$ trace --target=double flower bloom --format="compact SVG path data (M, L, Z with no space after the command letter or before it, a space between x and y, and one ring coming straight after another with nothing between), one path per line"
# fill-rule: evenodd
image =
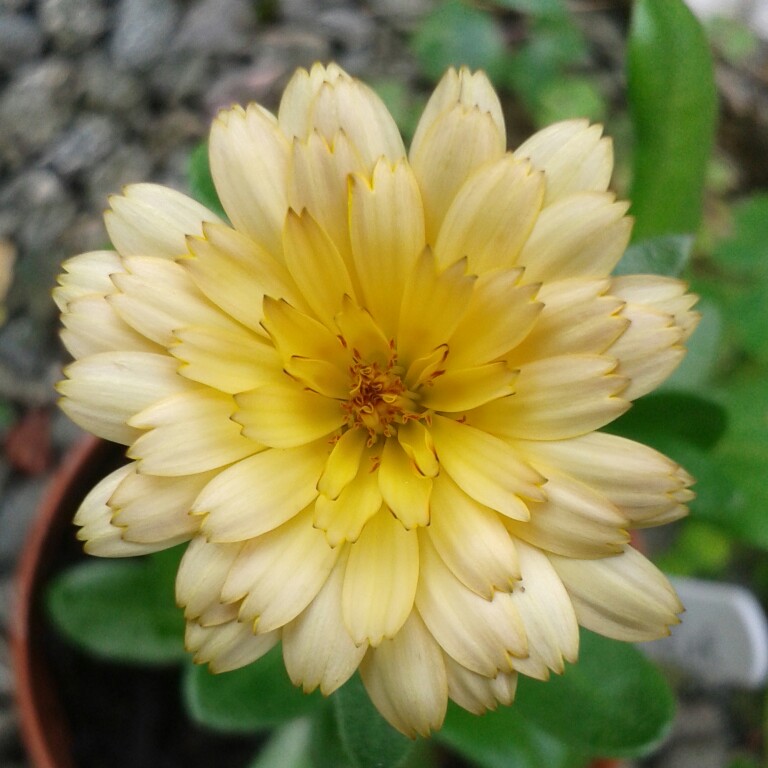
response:
M190 540L177 577L177 596L187 619L187 645L198 661L219 672L252 662L281 640L286 669L294 683L329 694L358 670L375 705L394 726L410 736L440 727L449 697L474 713L512 701L518 672L543 679L578 656L578 624L629 642L665 635L682 607L663 575L628 543L630 529L666 523L685 514L691 479L679 466L645 446L598 431L671 374L698 319L682 282L657 276L610 277L631 235L627 207L607 191L612 168L612 144L584 120L555 124L508 153L498 97L482 73L448 71L425 108L408 156L392 118L373 92L335 66L296 73L286 89L277 118L255 104L221 113L210 136L211 170L230 225L183 194L153 185L130 185L105 215L114 250L86 253L67 262L56 293L72 362L60 387L63 409L86 430L127 445L131 462L102 481L86 499L76 517L87 551L104 556L140 555Z

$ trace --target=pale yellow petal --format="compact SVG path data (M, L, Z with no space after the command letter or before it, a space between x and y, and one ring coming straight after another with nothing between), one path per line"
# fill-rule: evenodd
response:
M350 393L350 371L342 369L336 365L325 360L316 360L298 356L294 356L285 364L284 371L303 388L319 395L339 401L346 402ZM281 375L276 383L284 383L285 377Z
M218 602L214 602L207 607L203 612L195 621L203 628L219 626L223 624L237 620L237 616L238 608L237 604L226 604Z
M383 156L393 163L405 156L405 150L397 125L379 96L365 84L351 78L339 77L333 82L324 82L320 87L314 105L311 124L330 143L341 131L347 136L361 158L366 169L370 170L378 159Z
M548 558L540 550L518 541L517 545L522 579L510 596L521 616L528 639L529 655L527 659L513 660L513 665L518 671L542 678L548 669L560 674L564 671L564 661L575 662L578 654L579 638L577 618L569 596Z
M536 169L543 171L546 177L546 205L572 194L584 191L607 191L613 168L613 151L611 139L602 136L602 125L590 125L587 120L575 119L555 123L537 132L515 150L514 155L519 158L528 158Z
M448 685L443 656L438 645L424 624L418 612L414 610L395 637L384 641L377 647L369 650L360 667L361 677L371 699L381 714L396 728L412 739L417 735L428 736L430 732L441 727L447 709Z
M515 268L494 270L479 276L466 311L460 323L448 340L450 352L447 362L449 368L473 366L489 362L509 353L538 326L543 304L538 299L536 286L519 284L523 270Z
M408 367L403 381L408 389L412 391L417 391L445 371L445 364L449 351L448 345L443 343L428 353L415 358Z
M84 253L66 260L62 264L63 271L57 278L58 285L53 289L53 298L61 312L65 312L69 303L76 299L95 294L102 296L115 290L111 278L112 273L124 271L122 260L115 251L102 250Z
M627 330L612 346L609 352L619 358L621 371L631 379L627 397L634 399L654 389L667 378L683 358L685 351L682 345L698 324L699 314L691 309L697 300L696 296L686 292L687 288L683 282L670 278L651 275L637 275L615 278L611 282L611 290L620 298L627 302L621 314L630 322Z
M656 639L668 635L670 626L679 623L677 615L684 609L667 579L652 563L630 546L621 554L597 560L577 560L552 555L550 559L571 597L579 623L589 629L612 638L632 642Z
M167 397L146 408L130 420L131 426L149 430L135 441L128 451L129 456L140 461L140 471L163 476L175 476L199 473L227 465L254 453L264 447L240 434L240 427L231 420L236 407L232 397L209 389L200 389Z
M508 358L509 363L519 365L526 362L564 355L595 354L603 353L626 329L628 320L619 314L625 302L611 295L606 295L611 284L608 279L571 278L544 284L539 290L536 298L544 307L529 333L511 352Z
M518 260L518 264L524 266L526 282L550 281L573 277L606 277L622 256L629 242L632 220L624 216L629 206L624 202L615 202L611 193L583 192L563 198L542 210Z
M320 591L337 558L339 550L331 548L326 541L324 534L312 526L313 507L309 507L282 525L245 543L230 569L221 592L223 602L243 601L238 612L240 621L253 623L259 633L268 632L283 626L301 613Z
M342 590L342 610L345 624L355 643L369 642L373 646L379 645L384 638L393 638L402 627L412 610L419 572L419 550L416 532L406 530L386 509L382 509L367 522L359 538L351 547Z
M529 511L522 499L541 500L545 498L539 488L545 479L520 457L508 443L486 432L448 418L434 415L430 429L441 465L461 489L473 499L507 516L523 521L529 519Z
M367 642L356 646L344 625L341 609L342 589L349 548L344 548L321 590L299 616L283 628L282 637L284 662L289 676L295 685L301 685L306 694L319 687L323 695L329 695L347 681L357 669L368 648Z
M406 529L428 525L430 518L430 498L433 480L418 473L396 439L387 438L381 456L381 462L377 473L379 486L384 502Z
M361 159L345 133L339 133L330 143L315 131L305 141L294 140L292 150L292 170L289 193L289 204L296 212L306 209L328 235L341 255L351 274L353 269L349 231L349 178L351 174L366 172Z
M126 540L141 543L149 543L172 540L176 543L187 540L198 530L200 521L189 513L192 504L201 490L215 475L215 471L180 477L160 477L140 473L134 470L123 480L109 499L109 504L114 510L113 523L123 528L123 535Z
M167 347L174 343L174 332L184 327L209 325L226 329L239 329L238 324L204 297L184 269L177 264L166 259L146 257L125 258L126 273L113 274L113 280L118 289L117 293L109 295L108 300L122 319L137 331L158 344Z
M219 222L220 218L196 201L173 189L155 184L140 183L125 187L122 195L111 196L109 200L111 209L105 213L104 219L111 242L122 257L137 256L149 256L171 259L187 253L186 240L187 235L201 235L203 222Z
M114 251L97 251L82 254L64 262L63 267L64 271L58 278L59 285L53 290L53 297L62 313L61 317L64 328L61 332L62 342L75 359L93 354L115 350L161 352L163 349L129 326L118 316L106 297L117 290L111 275L125 272L125 266L120 256Z
M286 376L281 380L260 386L248 392L236 395L237 410L233 415L233 421L242 426L243 436L273 448L291 448L309 443L334 431L342 425L345 415L340 402L308 390Z
M278 114L278 122L283 133L290 138L306 139L312 129L312 120L314 107L319 91L324 83L334 83L341 79L349 79L349 75L333 61L327 66L316 61L308 72L305 68L298 68L292 76L284 90L281 99Z
M141 429L127 423L135 415L159 400L192 390L195 386L178 374L176 360L165 355L132 351L116 351L95 354L71 364L64 369L65 379L56 386L62 397L59 405L75 423L102 438L128 445L141 436Z
M428 532L432 543L446 565L456 577L467 587L488 600L492 598L494 590L510 591L520 574L515 546L497 514L468 496L454 483L446 473L442 473L435 481L431 500L432 514Z
M547 501L531 505L531 518L526 524L511 520L505 521L508 530L517 537L546 551L571 557L586 558L603 557L621 552L629 541L628 528L629 521L605 496L589 486L559 473L555 470L547 470L548 480L543 489L547 497Z
M208 664L211 672L216 674L234 670L254 662L276 645L280 638L279 632L254 635L249 625L234 620L221 625L204 627L194 622L188 622L185 634L185 646L193 655L194 662L198 664Z
M221 591L230 568L241 548L241 544L218 544L210 542L201 536L196 536L190 543L185 551L180 563L176 578L176 601L184 610L185 617L189 620L197 619L211 608L221 605Z
M139 333L125 323L117 314L104 295L91 294L70 300L61 317L63 328L60 334L63 344L76 360L95 354L117 350L159 353L164 352L163 348Z
M462 666L448 655L444 655L445 664L448 682L448 696L461 707L475 714L480 715L489 710L495 710L499 703L508 705L513 702L517 685L517 673L498 673L494 679L476 673Z
M448 265L466 256L471 272L481 275L489 270L513 267L532 230L541 209L545 186L542 174L532 170L531 165L508 154L495 162L487 164L472 174L459 189L445 216L435 244L436 258L441 265Z
M420 405L429 409L446 412L458 412L478 407L490 401L511 395L514 390L514 383L518 373L510 369L505 362L498 362L462 369L451 369L430 381L421 391Z
M459 663L471 670L491 678L501 671L508 673L512 671L511 656L524 657L527 653L527 643L523 625L518 612L507 593L495 592L492 601L483 598L460 582L451 572L437 553L426 531L421 531L419 551L421 562L416 605L429 630L443 649Z
M351 363L351 354L343 345L337 336L320 322L293 307L284 300L277 301L267 297L264 301L264 327L268 332L276 348L281 354L285 365L289 365L293 357L302 357L313 360L324 360L345 371Z
M639 304L674 317L675 324L683 330L683 338L687 339L697 326L700 318L699 313L691 310L698 300L696 295L687 292L687 285L680 280L658 275L630 275L612 278L610 292L629 303Z
M395 298L402 295L412 268L425 245L424 214L418 185L409 165L405 161L392 165L383 160L376 164L371 179L355 174L350 179L350 210L349 214L352 254L365 305L378 322L387 338L393 338L397 329L400 307Z
M627 516L634 526L656 524L667 516L678 517L686 512L681 506L692 497L689 487L694 480L680 466L657 451L639 443L617 436L599 433L594 433L568 440L545 442L516 441L516 449L544 473L554 470L567 474L605 496L622 514Z
M309 445L288 449L266 449L222 471L199 495L193 507L193 514L206 515L200 528L213 542L240 541L267 533L291 518L313 501L317 495L316 485L330 450L324 440Z
M318 483L318 489L320 493L331 499L336 499L347 485L356 477L359 468L368 433L359 429L352 429L344 432L334 444Z
M212 126L209 141L209 153L211 172L220 200L235 228L249 236L276 258L280 258L283 222L288 208L287 193L289 170L290 144L280 130L274 117L261 106L251 103L246 110L239 106L220 112Z
M629 400L634 400L658 387L677 367L685 355L685 349L683 345L683 330L675 324L673 316L636 304L627 304L620 314L629 321L628 329L608 348L608 353L620 361L616 372L628 379L629 383L622 395Z
M84 542L84 549L88 554L101 557L129 557L151 553L171 546L175 542L138 543L124 540L122 536L123 529L113 524L111 520L114 511L107 503L117 487L136 467L132 464L127 464L107 476L92 489L81 503L74 518L74 524L80 527L77 533L77 538Z
M304 310L306 305L301 294L284 265L253 240L225 225L206 225L203 229L204 237L188 238L189 255L178 262L187 271L203 294L225 312L257 333L263 333L261 322L263 318L262 301L264 296L270 296L274 299L283 299Z
M365 359L366 363L370 364L374 363L385 369L391 362L394 355L392 337L385 335L380 324L373 317L368 310L357 305L348 295L343 298L341 311L334 318L335 325L339 329L345 348L349 350L359 359Z
M333 319L342 307L342 298L346 295L355 296L348 271L335 245L307 210L300 213L290 210L286 219L283 235L284 257L292 277L316 317L328 327L333 327Z
M248 332L244 329L238 331L209 326L197 327L187 327L174 333L178 341L169 351L180 362L179 373L188 379L215 388L230 395L253 389L259 385L283 377L281 360L273 346L263 338Z
M439 471L439 463L437 459L434 443L429 430L425 427L421 421L411 420L398 427L397 438L402 448L421 474L427 477L435 477Z
M491 115L477 107L467 107L462 104L457 104L438 116L435 120L423 133L423 138L417 134L411 146L409 159L421 191L424 208L426 239L429 245L435 244L447 213L459 190L474 172L487 163L498 160L504 155L506 139L505 135Z
M467 109L477 108L480 112L488 114L495 125L498 133L502 136L506 136L506 131L501 103L486 74L482 71L471 72L467 67L461 67L458 71L451 67L441 79L430 98L421 117L413 138L412 149L423 143L428 132L439 117L458 104Z
M561 357L540 360L521 366L513 396L493 401L471 412L467 417L468 423L478 428L508 438L547 440L557 440L588 433L603 426L616 418L628 409L630 403L621 395L626 386L626 379L615 373L616 363L610 358L594 355L565 355Z
M364 450L356 466L356 474L343 488L335 499L322 493L318 496L315 506L314 525L325 532L328 541L331 546L336 546L345 541L356 542L368 520L381 510L382 497L374 462L374 447ZM367 438L367 433L360 430L353 431Z
M466 264L460 261L440 273L433 256L427 249L419 257L407 281L402 297L397 338L398 361L406 367L416 359L431 352L448 339L460 322L471 298L475 277L466 274Z

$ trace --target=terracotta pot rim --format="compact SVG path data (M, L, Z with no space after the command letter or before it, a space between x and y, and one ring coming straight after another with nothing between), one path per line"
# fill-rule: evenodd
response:
M19 714L21 737L32 765L36 768L75 768L71 755L69 729L61 712L58 700L48 678L48 672L35 649L35 603L49 568L46 561L57 532L72 522L58 519L77 487L85 468L101 460L110 446L92 435L85 435L67 454L50 481L38 506L38 514L23 547L15 573L14 598L10 621L9 638L10 651L15 677L15 703Z

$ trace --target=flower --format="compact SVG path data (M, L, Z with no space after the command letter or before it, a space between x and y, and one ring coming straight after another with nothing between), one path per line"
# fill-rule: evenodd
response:
M509 153L499 101L483 72L448 71L426 106L408 154L392 119L376 94L335 66L315 66L290 80L276 118L257 104L221 112L210 131L210 163L215 184L231 224L177 191L140 183L111 199L105 222L115 250L86 253L67 262L56 293L72 362L59 386L61 406L74 421L99 436L127 445L131 462L108 476L87 496L75 518L87 551L104 557L143 554L190 540L177 576L177 597L187 619L186 644L197 660L220 672L251 663L279 642L292 682L330 695L358 669L373 703L393 726L412 737L440 727L449 697L473 713L513 701L518 673L544 679L578 657L578 625L630 642L666 635L682 607L664 576L629 544L629 530L668 522L685 514L691 479L683 469L651 448L599 431L667 377L684 354L682 343L695 326L694 300L680 281L658 276L610 277L630 238L627 206L608 191L613 149L599 127L577 119L552 125Z

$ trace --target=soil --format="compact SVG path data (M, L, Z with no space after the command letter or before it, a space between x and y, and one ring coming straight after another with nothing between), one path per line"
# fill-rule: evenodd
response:
M118 665L97 660L76 650L51 630L45 636L46 656L50 666L51 677L61 692L61 703L72 734L72 757L77 768L177 768L181 766L188 768L246 768L263 739L253 736L225 736L196 725L185 713L180 693L181 670L177 668L153 668Z

